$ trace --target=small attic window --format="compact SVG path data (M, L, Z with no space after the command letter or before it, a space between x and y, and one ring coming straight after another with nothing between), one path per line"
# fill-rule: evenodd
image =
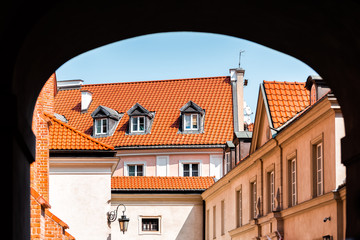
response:
M199 123L199 114L195 113L196 114L187 114L183 115L185 116L184 120L185 130L198 130L199 128L198 121Z
M130 119L132 119L131 124L131 132L145 132L145 117L143 116L134 116Z
M121 118L122 118L123 114L117 112L117 111L107 107L103 106L100 105L91 115L93 119L93 137L105 137L112 136L116 129Z
M190 100L189 102L184 105L180 110L181 114L180 119L181 117L181 123L179 127L179 133L202 133L204 132L205 110Z
M128 134L132 135L143 134L147 134L151 132L151 129L155 114L155 112L151 112L146 109L141 105L137 103L127 112L129 116L129 123Z
M108 120L107 118L104 118L100 119L95 119L95 134L105 134L107 133L108 125Z

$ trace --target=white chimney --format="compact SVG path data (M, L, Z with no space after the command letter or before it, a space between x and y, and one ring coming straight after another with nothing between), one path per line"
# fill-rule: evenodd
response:
M230 69L230 74L233 97L233 102L234 126L234 130L235 132L244 131L244 91L243 93L244 85L244 76L245 70L241 68L236 68L234 69Z
M91 92L86 90L82 90L81 93L81 112L86 112L88 109L92 101L92 94Z

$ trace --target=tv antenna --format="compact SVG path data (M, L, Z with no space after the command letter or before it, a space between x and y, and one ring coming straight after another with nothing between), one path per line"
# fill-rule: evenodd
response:
M244 54L245 50L240 50L239 55L239 62L238 66L240 69L241 60L241 56L243 52Z

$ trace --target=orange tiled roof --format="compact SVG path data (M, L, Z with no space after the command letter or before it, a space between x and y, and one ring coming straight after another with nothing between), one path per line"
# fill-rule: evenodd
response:
M309 92L305 88L305 83L291 82L264 81L263 85L266 93L266 96L269 107L270 113L274 128L278 128L287 121L306 108L310 103L310 99Z
M111 188L114 190L175 190L203 190L209 188L215 182L213 177L157 177L135 176L124 176L120 177L112 177L111 184Z
M69 120L68 124L78 130L88 135L92 134L93 118L89 115L100 105L113 109L120 113L124 113L113 135L108 137L96 138L102 142L114 146L192 145L203 144L201 145L223 144L232 139L233 130L232 107L232 97L230 81L229 77L212 77L208 78L201 78L166 80L138 82L82 85L81 90L86 90L92 92L92 101L87 113L80 113L81 103L81 94L79 89L58 91L55 101L55 112L65 116ZM205 124L204 133L196 134L178 134L180 109L191 100L205 110ZM138 135L130 135L126 134L129 122L129 118L127 111L136 104L138 103L151 112L156 112L150 134Z
M44 115L50 119L51 123L49 127L50 140L50 144L49 148L53 150L105 150L114 149L112 146L104 144L89 136L83 133L82 133L65 123L48 114L44 113Z

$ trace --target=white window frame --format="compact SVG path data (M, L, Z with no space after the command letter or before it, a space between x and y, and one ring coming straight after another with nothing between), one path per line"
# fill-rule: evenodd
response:
M198 172L199 172L198 176L202 176L202 161L200 160L179 160L179 176L184 176L183 171L183 164L196 164L200 165L198 167Z
M124 176L129 176L128 166L131 165L143 165L143 176L146 176L146 161L126 161L128 162L124 162Z
M106 118L98 118L100 119L95 119L95 135L103 134L107 134L108 130L108 119ZM100 132L98 132L98 124L100 121ZM106 127L106 131L105 132L103 131L104 127L104 123Z
M199 126L200 122L199 123L200 117L199 119L199 114L184 114L184 122L182 123L184 123L183 127L184 125L184 130L187 131L195 130L199 130ZM193 116L196 116L197 120L197 125L196 129L195 127L193 127L194 122L193 124ZM186 126L188 122L186 119L187 116L190 116L190 128L186 128Z
M315 153L316 169L315 168L316 174L316 190L317 196L323 195L324 191L323 186L323 145L321 141L320 143L316 144L315 147Z
M242 225L242 216L243 212L242 203L242 187L240 186L241 187L236 190L236 212L237 210L236 217L237 217L236 221L236 225L237 227L241 227Z
M138 216L138 234L141 235L161 235L162 231L162 217L161 215L153 216L147 216L142 215ZM143 231L142 224L142 220L145 219L158 219L159 229L158 231Z
M230 170L231 166L231 152L226 152L225 155L225 160L224 158L225 162L224 160L225 168L224 168L225 170L224 175L228 173L231 169Z
M294 158L289 161L290 163L290 196L291 206L295 206L297 203L297 173L296 158Z
M146 125L145 122L145 117L143 116L132 116L130 120L131 126L131 132L136 133L140 133L145 132ZM140 130L140 119L143 119L144 129L142 130ZM133 120L136 119L137 123L137 130L134 130Z
M274 211L275 209L275 175L274 170L269 173L269 192L270 202L269 200L270 206L270 211Z

